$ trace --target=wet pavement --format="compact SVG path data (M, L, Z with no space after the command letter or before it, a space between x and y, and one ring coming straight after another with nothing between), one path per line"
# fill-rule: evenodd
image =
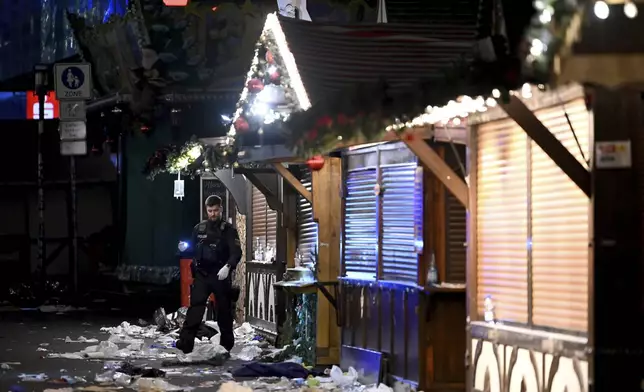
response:
M0 391L24 392L66 388L82 389L84 387L100 385L95 380L97 375L105 373L104 365L107 359L80 359L48 358L50 353L69 353L78 352L109 338L111 334L101 331L101 327L116 327L125 320L135 325L139 320L133 317L128 318L116 311L108 312L73 311L60 313L35 311L8 311L0 312L0 364ZM241 361L230 359L221 367L191 365L180 368L174 366L164 380L174 385L184 387L212 387L222 380L221 374L227 372L240 365ZM143 367L160 368L163 361L172 358L160 359L136 359L128 362ZM48 377L48 381L20 381L20 374L35 375L43 374ZM81 336L91 341L79 343L65 341L66 337L76 340ZM146 339L144 345L153 346L153 339Z
M5 309L0 306L0 391L23 392L39 391L56 392L89 391L98 392L135 390L140 391L172 391L219 390L224 392L275 391L313 391L318 390L352 392L394 392L382 384L369 386L360 384L359 373L351 367L345 372L335 366L321 374L301 366L301 358L292 356L292 351L271 347L247 322L235 329L236 346L229 355L218 343L218 335L201 339L192 354L184 355L173 347L178 332L161 333L152 321L152 312L139 310L131 313L113 310L77 310L51 307L32 310ZM231 373L255 360L262 362L286 362L273 364L283 370L266 370L271 364L255 364L245 369L283 375L278 377L255 377L233 378ZM179 313L164 318L172 325ZM211 328L216 328L212 322L205 322ZM143 319L138 317L142 314L151 316ZM284 378L284 374L291 374L290 378Z

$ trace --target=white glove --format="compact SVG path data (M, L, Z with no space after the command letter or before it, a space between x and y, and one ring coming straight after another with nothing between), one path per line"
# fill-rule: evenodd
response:
M222 267L219 271L217 275L219 280L224 280L229 276L230 268L227 264L226 265Z

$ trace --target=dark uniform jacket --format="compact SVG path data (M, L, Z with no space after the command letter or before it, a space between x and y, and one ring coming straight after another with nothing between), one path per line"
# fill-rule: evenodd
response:
M194 263L195 267L205 272L218 272L224 265L228 264L230 269L234 271L242 257L242 252L238 232L233 226L222 219L215 221L205 220L196 225L193 230L192 240L195 245Z

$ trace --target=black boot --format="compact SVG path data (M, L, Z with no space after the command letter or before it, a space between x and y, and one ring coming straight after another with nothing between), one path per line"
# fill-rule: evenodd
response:
M180 350L185 354L188 354L192 352L194 348L194 338L191 339L189 338L180 337L176 342L175 347Z

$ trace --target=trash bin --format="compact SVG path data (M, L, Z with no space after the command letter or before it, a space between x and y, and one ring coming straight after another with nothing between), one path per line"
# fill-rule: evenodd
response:
M188 307L190 304L190 287L193 282L191 267L193 255L193 250L189 243L185 241L180 241L178 248L178 255L180 266L181 302L181 307ZM208 320L214 320L214 305L215 299L212 293L208 299L206 318Z

